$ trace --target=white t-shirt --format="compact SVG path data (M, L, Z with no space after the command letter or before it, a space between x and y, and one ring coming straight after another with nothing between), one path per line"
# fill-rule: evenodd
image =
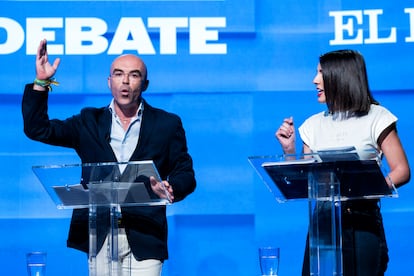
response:
M322 112L309 117L299 128L300 136L302 140L313 152L321 150L326 150L330 148L354 147L358 150L369 150L375 149L380 152L377 142L380 135L388 126L397 121L397 117L392 114L389 110L381 106L372 104L367 115L360 117L352 117L348 119L334 119L332 115Z

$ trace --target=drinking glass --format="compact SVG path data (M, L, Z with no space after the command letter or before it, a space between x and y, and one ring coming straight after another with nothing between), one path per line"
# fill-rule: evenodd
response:
M31 252L26 254L27 267L28 275L31 276L45 276L46 274L46 261L47 253L45 252Z
M264 276L277 276L278 274L279 265L280 253L280 248L276 247L268 246L266 247L260 247L259 250L259 259L261 271L261 275Z

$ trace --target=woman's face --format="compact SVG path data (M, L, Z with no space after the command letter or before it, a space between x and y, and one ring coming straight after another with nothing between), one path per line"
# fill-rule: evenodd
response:
M320 103L324 103L326 102L326 98L325 96L323 79L322 70L322 69L319 63L317 67L317 72L315 78L314 76L313 82L316 86L317 92L318 102Z

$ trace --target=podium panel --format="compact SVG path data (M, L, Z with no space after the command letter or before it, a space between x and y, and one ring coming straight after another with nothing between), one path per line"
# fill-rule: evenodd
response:
M108 244L109 251L107 264L110 275L120 275L120 263L118 249L119 222L122 218L121 207L144 206L157 206L170 204L169 195L165 188L163 199L153 192L148 177L153 176L160 182L162 181L152 160L127 162L94 163L63 165L33 166L33 170L49 195L59 209L72 209L89 208L89 276L99 275L96 259L99 249L99 244L97 238L101 234L109 233Z
M380 158L375 151L365 151L359 152L347 149L327 151L297 156L291 155L269 156L259 156L249 157L249 161L265 184L273 194L278 202L282 203L293 200L307 199L309 207L309 243L310 269L311 275L343 275L341 206L344 201L377 199L384 197L399 197L395 187L389 188L384 175L385 171Z
M309 254L310 258L309 262L311 275L343 275L342 248L341 201L341 192L340 181L334 172L330 170L317 169L309 172L309 194L308 198L309 210Z

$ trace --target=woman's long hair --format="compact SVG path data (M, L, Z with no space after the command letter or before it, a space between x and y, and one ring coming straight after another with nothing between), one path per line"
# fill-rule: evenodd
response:
M379 104L373 97L369 88L365 62L363 56L356 51L350 50L339 50L326 53L320 56L319 60L322 71L324 86L324 90L329 113L340 115L341 118L358 117L366 115L369 112L371 104Z

